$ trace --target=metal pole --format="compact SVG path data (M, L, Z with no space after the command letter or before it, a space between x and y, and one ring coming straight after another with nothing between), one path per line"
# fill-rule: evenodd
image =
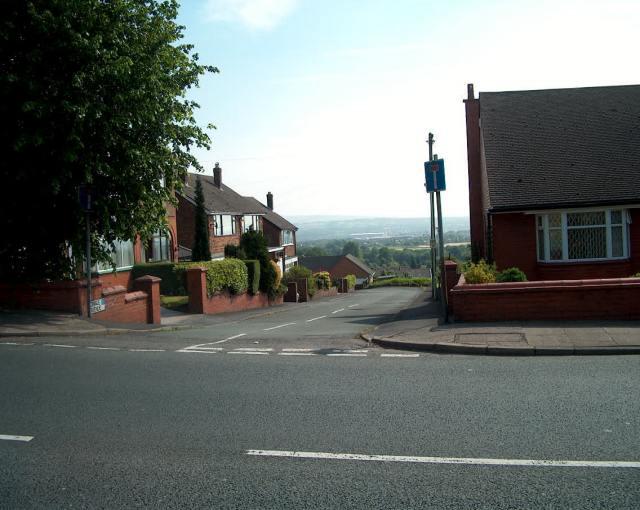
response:
M432 294L432 299L437 300L438 296L436 290L437 279L436 276L437 272L435 247L436 249L435 233L434 193L430 191L430 224L431 228L430 237L430 246L431 268L432 280L431 284ZM429 150L428 161L432 161L433 157L433 149L434 137L433 133L428 133L428 148Z
M444 253L443 223L440 193L438 190L436 194L438 221L438 232L440 252L440 284L441 298L445 322L448 322L448 311L446 289L444 283L445 266Z
M91 318L92 315L91 310L92 291L91 282L91 254L90 231L90 214L88 210L85 214L86 216L86 267L87 289L87 308L88 318Z

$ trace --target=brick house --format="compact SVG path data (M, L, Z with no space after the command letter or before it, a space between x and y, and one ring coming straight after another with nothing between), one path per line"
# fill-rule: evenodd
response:
M374 271L361 260L353 255L347 254L348 255L330 256L309 256L300 258L300 264L314 272L326 271L329 272L332 278L343 278L350 274L356 275L357 285L367 285L373 281Z
M262 229L268 245L268 249L271 256L282 268L283 273L292 266L297 265L298 261L296 246L296 233L298 228L273 210L273 193L267 192L267 206L252 197L244 197L257 207L261 208L264 214L262 217Z
M640 271L640 85L528 91L480 93L478 98L474 97L473 85L468 85L468 96L465 101L467 138L471 239L474 258L483 258L495 262L498 268L518 267L525 272L529 280L566 280L628 277Z
M262 232L266 237L272 258L282 264L284 268L297 263L295 233L298 228L273 211L273 196L269 193L267 197L269 207L264 205L254 198L241 196L222 182L222 169L216 164L213 176L190 174L181 193L177 194L178 200L177 219L180 259L188 261L194 243L195 213L195 193L196 181L200 178L202 185L206 212L208 217L211 259L224 259L224 247L228 244L239 245L241 236L245 232L252 229Z

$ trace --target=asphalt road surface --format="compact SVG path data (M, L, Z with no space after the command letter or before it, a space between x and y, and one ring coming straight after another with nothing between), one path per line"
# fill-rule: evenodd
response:
M387 352L362 346L347 350L351 332L333 332L308 351L294 351L294 339L283 336L289 325L264 332L265 322L261 331L246 331L248 347L228 341L224 351L182 352L192 339L171 340L174 350L133 350L128 347L54 347L62 344L0 345L0 508L581 508L640 508L640 358L635 356L521 358L426 354L415 357L381 356ZM240 332L229 325L229 331L204 340L217 341ZM271 316L274 327L281 317Z

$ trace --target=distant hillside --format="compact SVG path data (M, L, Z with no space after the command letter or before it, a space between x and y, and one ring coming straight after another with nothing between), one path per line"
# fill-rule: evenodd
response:
M430 227L430 218L374 218L331 216L289 216L289 220L299 227L297 234L297 241L302 242L331 239L365 239L408 236L426 235ZM469 230L469 219L465 217L444 217L444 232Z

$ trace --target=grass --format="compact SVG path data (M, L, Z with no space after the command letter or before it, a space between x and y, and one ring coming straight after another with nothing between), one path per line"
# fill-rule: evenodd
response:
M172 310L181 311L187 311L189 299L189 296L185 296L181 295L176 296L160 295L161 302L161 306Z
M400 277L388 279L385 280L375 281L369 286L370 288L392 286L419 287L428 286L431 282L430 278L418 277L410 278Z

